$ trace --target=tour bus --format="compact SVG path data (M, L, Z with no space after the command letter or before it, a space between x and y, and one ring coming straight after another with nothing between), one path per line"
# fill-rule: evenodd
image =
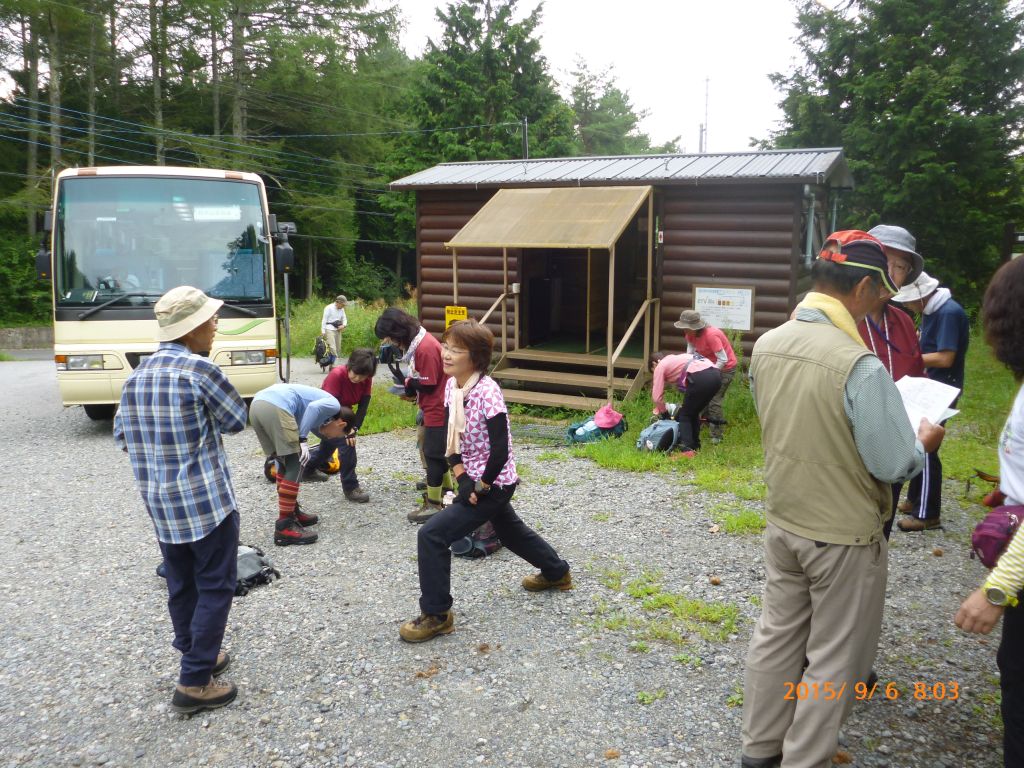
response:
M53 282L54 352L60 393L64 406L81 405L91 419L111 419L119 400L122 386L132 369L157 348L154 303L168 290L179 285L192 285L223 301L211 356L245 399L279 380L279 338L274 293L274 258L279 270L290 270L293 254L286 235L295 225L279 224L269 212L262 178L252 173L188 168L115 166L64 170L56 178L52 210L44 216L49 242L36 259L39 275Z

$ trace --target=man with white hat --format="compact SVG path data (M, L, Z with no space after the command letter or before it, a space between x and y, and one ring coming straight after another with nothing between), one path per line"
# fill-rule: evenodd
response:
M902 288L892 299L921 317L920 334L920 345L926 376L962 390L964 385L965 360L969 342L970 325L968 317L962 306L952 299L950 289L940 286L939 281L922 271L917 279ZM924 471L911 481L908 491L908 501L900 506L900 510L909 514L898 522L899 529L906 531L920 531L940 527L942 467L938 452L929 453Z
M321 331L331 353L337 358L340 353L341 335L347 326L347 317L344 309L348 302L344 295L339 294L332 303L325 306L322 318ZM333 368L333 364L328 367L328 371Z
M210 351L217 328L217 311L224 302L209 297L195 287L183 286L168 291L154 306L159 346L155 353L142 360L126 380L114 424L114 440L128 455L138 487L155 529L164 560L169 597L168 604L175 635L173 646L182 653L179 681L170 704L175 711L189 714L226 705L236 697L236 685L216 677L231 663L228 654L220 650L237 581L237 555L239 536L239 515L221 435L241 432L246 426L246 405L220 368L202 355Z

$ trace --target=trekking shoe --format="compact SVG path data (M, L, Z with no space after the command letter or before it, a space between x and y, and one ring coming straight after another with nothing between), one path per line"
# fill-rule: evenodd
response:
M312 544L317 541L318 537L317 533L305 528L301 525L293 518L285 518L287 519L278 520L275 524L274 544L279 546Z
M308 527L316 524L320 521L318 515L314 514L305 513L297 502L294 514L294 518L302 527Z
M231 663L231 656L226 652L222 651L218 653L215 665L212 670L212 675L215 677L219 676L227 670Z
M897 509L901 512L907 513L913 511L915 505L911 502L908 499L899 503Z
M358 485L356 488L349 490L345 490L344 493L345 498L354 503L364 503L368 502L370 497L368 493Z
M323 472L316 467L308 466L303 470L301 477L301 482L324 482L329 479L328 475Z
M688 459L692 459L696 457L696 451L691 449L689 450L684 450L674 453L669 456L670 460Z
M939 518L930 518L924 519L908 516L899 519L898 526L903 532L911 532L922 531L941 528L941 522Z
M556 580L549 580L540 573L535 574L525 577L522 581L522 586L527 590L533 592L538 592L550 589L556 589L562 591L570 590L574 588L571 571L567 571L563 576Z
M426 491L427 487L427 483L424 481L418 481L415 485L416 491Z
M176 688L172 698L171 707L175 712L186 714L194 714L200 711L214 709L225 706L235 699L237 695L237 688L233 683L223 680L211 680L206 686L183 686L179 684Z
M423 505L419 508L408 513L407 518L409 522L420 524L427 522L432 517L443 508L440 504L436 504L429 501L424 501Z
M399 633L402 640L411 643L425 642L441 634L448 634L454 631L454 613L450 610L443 615L421 614L418 618L405 622L400 628Z

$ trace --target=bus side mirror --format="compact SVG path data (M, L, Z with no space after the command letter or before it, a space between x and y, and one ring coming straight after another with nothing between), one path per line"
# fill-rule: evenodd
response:
M36 255L36 266L37 276L39 280L49 280L51 269L51 252L42 245Z
M46 209L43 213L42 230L46 232L52 231L53 227L53 213L52 209Z

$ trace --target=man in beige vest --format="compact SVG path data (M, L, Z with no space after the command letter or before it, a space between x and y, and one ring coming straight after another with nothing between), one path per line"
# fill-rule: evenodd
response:
M887 545L881 529L892 514L891 483L905 481L922 470L926 451L934 450L942 440L943 428L922 420L915 437L895 385L878 358L865 347L856 327L883 291L896 293L881 242L864 232L848 231L833 233L811 271L814 286L789 322L765 334L755 345L750 369L765 458L766 506L765 559L766 581L761 614L749 646L745 679L741 763L744 768L826 768L836 752L839 730L855 699L854 685L868 676L876 652L883 610L887 570Z

